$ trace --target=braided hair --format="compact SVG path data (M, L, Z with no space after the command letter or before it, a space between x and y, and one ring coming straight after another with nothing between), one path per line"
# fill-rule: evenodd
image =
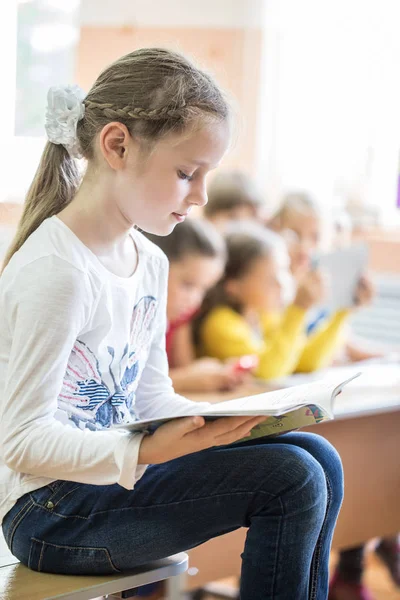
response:
M198 68L184 56L166 49L156 48L144 48L123 56L105 69L99 76L84 100L85 108L84 117L77 123L77 136L81 154L89 161L94 160L95 137L109 122L116 121L123 123L131 134L150 146L169 134L181 134L208 123L221 122L229 119L229 106L225 97L211 76ZM77 162L62 145L47 142L39 166L27 195L23 213L16 234L4 262L4 267L14 254L45 219L59 213L71 202L81 182L81 172Z

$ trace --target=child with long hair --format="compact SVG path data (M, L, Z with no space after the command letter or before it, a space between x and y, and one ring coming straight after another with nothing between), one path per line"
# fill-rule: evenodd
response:
M287 240L291 258L292 271L298 282L308 272L314 254L320 246L325 231L329 240L328 246L342 248L351 245L352 224L350 216L344 211L337 211L333 213L332 223L324 222L321 209L312 196L304 192L297 192L286 195L270 225ZM365 547L362 545L339 552L339 560L331 584L329 600L372 600L372 595L363 582L363 576L365 571L366 555ZM350 362L354 362L382 357L386 355L384 351L369 347L363 340L357 340L347 331L342 331L345 335L338 337L337 348L343 358ZM392 579L396 585L400 587L400 536L397 535L380 540L376 548L377 553L388 569ZM359 304L368 304L374 295L373 286L368 279L362 278L359 287ZM321 309L308 324L308 331L312 332L325 325L330 316Z
M217 283L223 273L226 256L225 242L215 228L205 220L195 219L188 219L167 236L158 236L146 233L147 238L161 248L169 260L166 348L169 362L169 373L176 391L181 393L190 392L213 392L231 389L242 382L243 376L233 366L211 358L197 359L192 330L192 320L200 307L206 293Z
M295 293L292 301L288 303L287 299L291 293L290 262L284 241L276 233L251 223L232 227L226 237L228 257L224 275L215 288L207 295L198 319L196 330L200 353L223 360L247 354L256 354L260 361L255 374L262 379L274 379L289 375L297 371L310 372L329 365L336 351L340 334L349 312L345 310L339 312L311 335L306 336L306 322L308 311L323 301L326 288L323 275L316 269L305 274Z
M12 553L32 570L68 574L115 574L197 545L243 526L249 528L242 557L241 600L326 600L328 585L328 563L332 537L343 494L342 464L334 448L317 434L297 433L236 444L264 417L230 417L207 422L197 415L200 405L175 394L169 378L165 348L168 264L163 253L133 227L158 235L167 235L185 219L191 208L206 205L206 175L219 164L229 144L231 124L229 105L213 79L178 53L150 47L130 53L103 70L87 95L74 85L50 89L46 121L48 140L25 203L23 215L0 279L0 515L4 536ZM188 413L191 417L173 419L150 435L114 428L140 419ZM75 159L82 155L88 163L83 177Z

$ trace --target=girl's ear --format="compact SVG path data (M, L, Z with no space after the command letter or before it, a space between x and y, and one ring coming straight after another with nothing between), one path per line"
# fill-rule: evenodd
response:
M100 133L99 141L100 143L100 150L105 160L113 170L119 170L123 168L126 158L129 143L131 139L131 136L128 129L124 124L117 122L111 122L104 126Z

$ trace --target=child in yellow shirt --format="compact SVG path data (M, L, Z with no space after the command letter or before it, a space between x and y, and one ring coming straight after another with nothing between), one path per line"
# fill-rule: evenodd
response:
M323 222L321 211L316 203L308 194L300 192L288 194L270 224L273 229L281 234L288 244L291 261L291 270L297 282L301 282L310 267L310 262L313 254L320 245L324 231L331 235L330 243L334 247L342 247L351 244L351 220L344 212L333 215L332 224ZM365 550L364 545L340 551L338 565L330 586L329 600L365 600L372 597L362 581L365 568ZM395 584L400 587L400 534L380 541L376 551L387 567ZM337 346L339 350L341 345L350 361L364 360L381 356L384 353L364 348L350 339ZM360 283L358 304L366 304L372 299L373 290L369 281L364 278ZM316 318L314 325L319 326L326 316L322 315L320 319Z
M290 257L291 269L295 281L299 284L309 269L314 254L325 244L325 248L337 248L351 244L351 222L348 217L345 222L346 213L341 213L341 222L337 221L339 213L331 214L331 219L323 218L321 207L314 200L310 195L304 192L295 192L287 195L284 199L278 211L269 223L270 227L284 238L287 243ZM348 331L343 337L343 343L337 347L341 355L345 355L350 362L354 362L383 356L385 352L369 349L366 342L355 341ZM374 294L373 285L366 276L359 281L359 294L356 300L359 306L370 303ZM317 326L321 325L328 315L323 309L317 313L311 314L306 328L309 333Z
M327 321L310 336L306 336L306 320L308 311L314 306L323 302L325 291L324 276L317 270L305 272L291 303L285 307L291 284L290 265L285 243L280 236L258 225L246 223L231 229L226 238L228 258L223 278L207 296L196 326L197 338L201 354L224 360L248 354L256 354L260 361L255 375L263 379L272 379L282 377L297 371L312 371L329 365L340 341L340 335L349 311L340 311Z

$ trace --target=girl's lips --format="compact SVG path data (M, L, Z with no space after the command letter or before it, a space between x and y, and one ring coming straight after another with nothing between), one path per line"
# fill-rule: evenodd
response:
M187 216L187 214L182 215L178 213L172 213L175 218L178 222L183 222Z

